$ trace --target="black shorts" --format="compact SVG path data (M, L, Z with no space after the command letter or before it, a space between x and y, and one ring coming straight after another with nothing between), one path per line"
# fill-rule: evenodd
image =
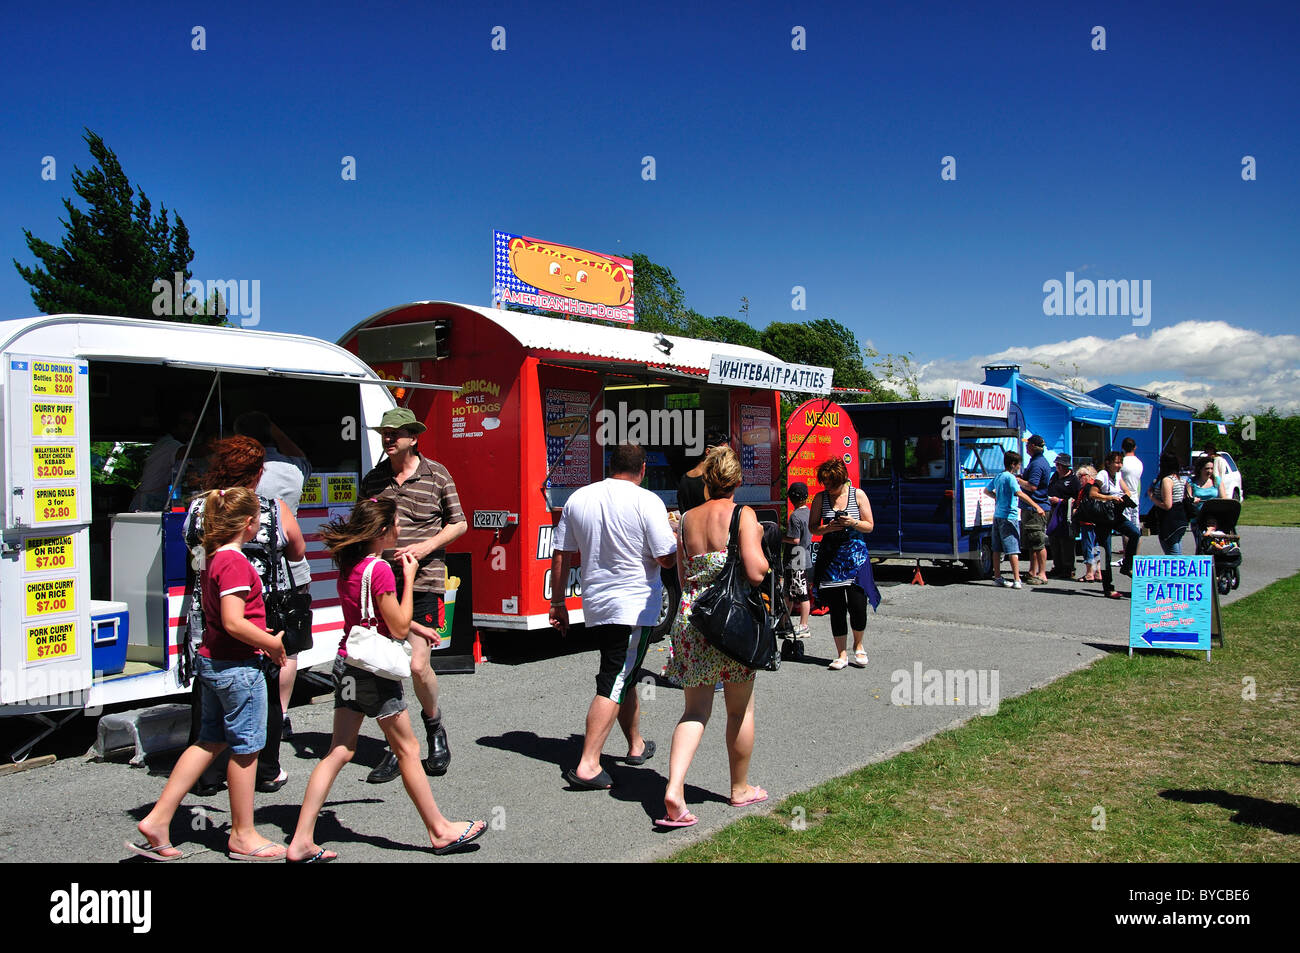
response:
M650 642L653 627L633 625L606 624L587 627L587 631L597 639L600 651L600 668L596 678L597 695L621 704L624 700L629 689L635 690L633 685L636 674L641 667Z
M401 681L381 677L356 667L348 665L344 657L337 656L332 671L335 688L335 709L346 709L379 719L391 717L407 710Z
M440 629L443 625L445 620L443 600L443 595L432 591L417 591L413 592L413 613L412 620L417 623L436 630Z

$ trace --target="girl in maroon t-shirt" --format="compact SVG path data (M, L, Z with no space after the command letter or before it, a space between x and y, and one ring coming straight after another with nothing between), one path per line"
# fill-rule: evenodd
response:
M366 716L376 717L399 764L405 788L426 827L434 853L452 853L484 834L486 822L449 822L438 809L420 762L420 746L413 732L400 681L388 679L346 664L346 648L342 642L333 668L336 688L333 734L328 753L310 776L295 833L287 851L289 862L329 862L338 856L314 843L314 828L320 811L338 774L354 755L360 728ZM337 584L343 610L345 633L361 621L362 582L369 566L372 606L380 633L400 641L408 637L412 617L413 585L419 563L408 553L399 558L405 581L399 598L393 572L380 554L398 544L397 508L391 499L360 501L348 515L322 527L320 534L340 570Z
M268 698L259 658L263 652L278 666L286 661L280 632L271 636L265 629L265 609L259 576L240 550L243 544L253 539L259 529L259 501L250 489L211 490L204 503L204 567L200 583L206 625L195 668L203 697L203 716L197 742L186 749L174 768L156 806L137 826L146 843L125 843L130 851L153 860L168 861L183 856L169 841L169 828L176 809L205 769L228 746L231 753L227 776L232 816L227 856L236 860L272 861L285 858L285 849L259 835L253 824L253 796L258 753L265 744L265 726Z

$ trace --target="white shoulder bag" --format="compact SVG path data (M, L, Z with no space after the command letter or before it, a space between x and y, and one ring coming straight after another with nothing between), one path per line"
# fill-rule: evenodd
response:
M361 618L359 624L352 626L346 640L346 664L387 679L398 680L410 677L411 648L407 642L393 639L380 633L377 627L378 620L374 607L371 586L372 573L379 557L372 557L363 574L360 601Z

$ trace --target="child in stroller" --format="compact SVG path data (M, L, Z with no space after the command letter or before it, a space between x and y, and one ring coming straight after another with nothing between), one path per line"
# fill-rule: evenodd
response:
M1241 507L1239 501L1228 499L1216 499L1203 502L1196 516L1198 532L1197 555L1208 555L1213 557L1218 591L1222 596L1239 587L1242 556L1239 537L1236 532Z
M767 607L777 639L784 640L780 658L795 658L792 646L798 646L798 655L802 656L802 645L795 641L797 637L786 601L787 578L786 567L782 561L783 534L775 522L761 520L763 552L769 563L770 571L760 587L763 600Z

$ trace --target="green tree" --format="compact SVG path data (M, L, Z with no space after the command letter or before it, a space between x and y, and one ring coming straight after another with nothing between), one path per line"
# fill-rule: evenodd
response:
M178 272L187 283L191 276L189 265L194 256L187 228L178 214L173 225L165 205L155 217L149 197L133 188L114 153L95 132L86 129L84 138L97 165L84 172L77 167L72 174L73 189L86 205L84 212L69 198L62 199L68 217L59 221L68 230L59 247L42 240L24 228L27 245L40 264L29 268L14 260L15 268L32 287L32 299L41 312L103 314L209 324L226 323L222 314L156 315L154 281L165 280L170 286Z
M685 334L690 337L710 341L722 342L756 348L762 348L762 336L759 331L744 321L723 315L707 318L694 311L687 311Z
M670 269L652 262L645 254L635 253L631 256L634 270L633 300L636 317L635 329L648 332L670 334L687 334L688 318L684 303L684 294Z

